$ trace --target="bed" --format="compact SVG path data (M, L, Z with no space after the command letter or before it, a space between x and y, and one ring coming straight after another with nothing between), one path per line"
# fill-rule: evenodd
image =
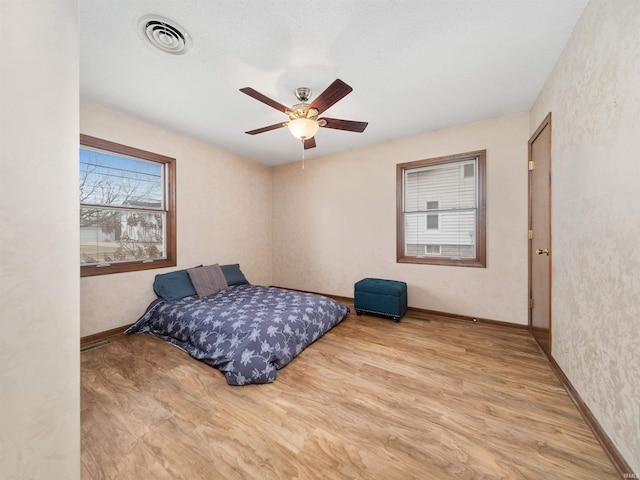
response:
M163 290L157 276L153 287L160 296L150 304L143 315L127 330L128 334L147 332L167 341L184 350L194 358L222 371L229 385L241 385L274 382L278 370L284 367L308 346L344 319L349 312L349 308L330 298L314 294L249 284L241 273L238 264L228 267L219 289L192 292L184 277L184 271L174 272L182 274L182 291L176 295L162 295L170 290L172 294L178 287L178 281L168 282L172 288ZM191 271L199 269L198 274L202 274L202 267L194 267ZM216 270L219 280L221 275Z

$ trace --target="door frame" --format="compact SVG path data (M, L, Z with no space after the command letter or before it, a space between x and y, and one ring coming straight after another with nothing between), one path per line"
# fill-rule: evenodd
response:
M529 167L532 157L532 145L545 128L549 126L549 192L548 190L549 248L550 252L548 257L549 265L548 292L549 304L548 308L549 326L549 348L547 353L541 345L541 350L551 358L552 346L552 239L552 179L551 175L552 169L552 140L551 119L552 115L550 111L540 124L528 142L528 160L527 164L528 178L528 227L529 233L532 229L532 207L533 203L531 183L532 171ZM532 298L532 279L533 243L532 239L528 237L528 303ZM533 332L532 315L532 310L530 302L528 305L528 326L530 332L538 344L539 343Z

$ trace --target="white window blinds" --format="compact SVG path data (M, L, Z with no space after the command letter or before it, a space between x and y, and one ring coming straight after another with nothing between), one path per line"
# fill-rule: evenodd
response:
M404 239L405 255L418 257L435 253L435 249L425 247L429 245L440 245L438 254L456 258L475 258L476 226L476 214L478 199L476 159L467 160L404 170L403 193Z

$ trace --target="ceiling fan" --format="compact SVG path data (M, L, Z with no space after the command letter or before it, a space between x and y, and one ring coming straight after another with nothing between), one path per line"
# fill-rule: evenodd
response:
M292 134L303 142L304 149L315 148L316 144L314 136L320 127L363 133L369 122L363 122L323 117L317 117L350 93L353 89L340 79L336 79L331 85L309 104L308 102L311 96L311 90L305 87L297 88L295 92L296 97L300 103L289 108L271 99L249 87L241 88L240 91L259 101L288 115L289 121L275 124L246 132L248 134L253 135L273 130L287 126Z

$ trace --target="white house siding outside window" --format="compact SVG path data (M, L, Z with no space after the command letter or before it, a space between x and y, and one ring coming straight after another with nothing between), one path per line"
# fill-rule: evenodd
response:
M484 187L486 151L477 151L468 153L398 164L398 241L397 250L398 262L409 263L428 263L485 267Z

